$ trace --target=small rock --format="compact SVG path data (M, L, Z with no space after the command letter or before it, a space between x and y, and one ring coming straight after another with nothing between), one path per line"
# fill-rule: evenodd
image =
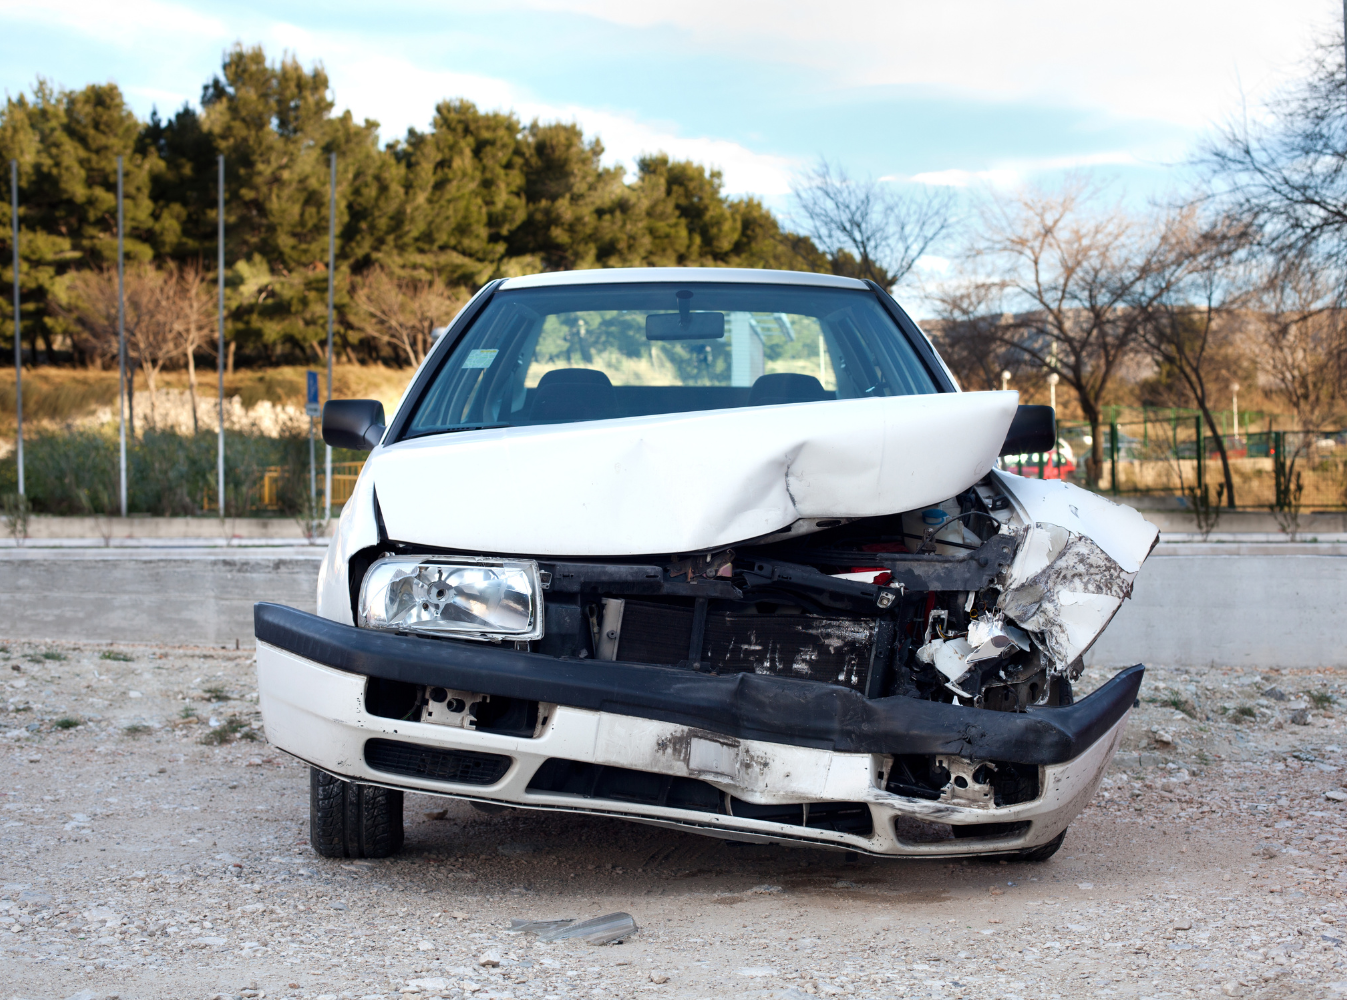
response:
M1159 729L1158 727L1153 729L1152 734L1152 738L1157 744L1169 746L1174 744L1174 738L1172 734L1165 730Z
M657 984L664 984L668 982L670 977L666 974L658 972L651 972L649 976L650 982Z
M777 974L775 969L768 967L749 967L736 970L737 975L749 978L759 978L775 976Z
M777 885L764 884L752 888L750 892L758 894L775 894L783 892L782 886Z
M1192 920L1187 918L1175 921L1172 928L1177 931L1187 931L1192 929Z
M420 951L431 951L435 949L433 943L427 940L422 940L417 943L417 949Z
M1288 700L1288 696L1275 685L1262 692L1262 696L1269 699L1281 702Z
M478 960L478 964L483 967L492 968L500 966L501 962L501 957L498 952L488 951L479 956Z
M1243 990L1239 983L1234 981L1228 981L1222 984L1221 988L1223 995L1231 997L1238 997L1243 995Z
M432 821L441 821L446 819L448 815L448 809L440 809L442 810L428 811L424 812L425 818Z
M1337 802L1347 802L1347 793L1337 790L1329 790L1324 793L1324 798Z
M1308 710L1304 709L1298 709L1291 714L1290 721L1292 724L1305 726L1310 724L1310 714Z
M347 906L344 902L334 901L329 904L331 909L338 910L346 910Z
M447 979L443 977L431 977L427 978L410 980L404 989L414 989L427 992L443 992L449 990L453 984Z

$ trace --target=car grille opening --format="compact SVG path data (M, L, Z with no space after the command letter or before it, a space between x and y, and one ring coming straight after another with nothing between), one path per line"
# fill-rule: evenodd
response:
M710 783L696 779L555 758L549 758L537 771L527 787L528 792L574 795L582 798L632 803L712 813L867 836L872 830L871 812L864 803L837 802L755 805L725 794Z
M876 622L872 619L818 616L802 614L749 614L713 611L707 617L700 658L704 664L720 673L753 672L835 683L858 689L864 686L875 640ZM670 664L688 659L694 619L692 608L628 599L625 604L616 658L628 662Z
M366 742L364 753L366 763L372 769L388 773L467 785L492 785L505 775L512 763L510 756L474 751L433 747L405 742L382 739L371 739Z

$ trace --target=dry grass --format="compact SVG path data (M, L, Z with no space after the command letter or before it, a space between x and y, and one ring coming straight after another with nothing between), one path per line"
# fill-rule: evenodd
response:
M96 409L117 406L117 372L42 367L24 370L24 407L27 428L55 427L90 416ZM297 365L274 368L239 371L225 379L226 397L239 396L246 409L266 400L278 406L287 404L302 409L305 402L306 369ZM338 398L375 398L381 400L390 413L411 377L413 369L376 366L339 365L334 368L334 396ZM0 433L13 434L15 393L12 377L0 378ZM201 400L215 400L216 376L212 370L198 370L198 393ZM188 384L186 371L162 372L158 381L161 388L186 390ZM142 376L138 375L135 387L138 393L148 391ZM325 373L320 371L320 384L325 382Z

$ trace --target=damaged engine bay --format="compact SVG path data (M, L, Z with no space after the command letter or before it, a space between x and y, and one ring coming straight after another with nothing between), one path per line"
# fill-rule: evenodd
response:
M541 558L536 564L544 599L540 638L513 642L514 648L566 660L614 661L670 667L709 677L748 673L834 684L866 699L906 698L1001 713L1022 713L1032 707L1071 705L1085 650L1130 591L1132 577L1088 538L1055 525L1032 523L994 473L959 495L932 507L887 516L799 521L785 530L726 549L652 559L566 561ZM1039 767L1017 762L967 759L949 754L894 754L884 788L897 795L988 809L1027 801L1039 795ZM423 686L382 684L370 697L371 710L381 715L525 737L537 736L547 723L547 705ZM429 556L423 547L387 545L359 553L352 565L352 608L357 608L359 579L381 557ZM1081 629L1061 620L1061 603L1103 600L1080 648ZM435 612L436 584L411 581L408 597Z

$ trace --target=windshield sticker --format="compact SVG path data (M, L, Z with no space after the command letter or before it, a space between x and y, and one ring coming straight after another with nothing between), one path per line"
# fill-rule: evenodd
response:
M468 355L461 367L465 369L484 369L490 367L499 350L491 349L473 349Z

